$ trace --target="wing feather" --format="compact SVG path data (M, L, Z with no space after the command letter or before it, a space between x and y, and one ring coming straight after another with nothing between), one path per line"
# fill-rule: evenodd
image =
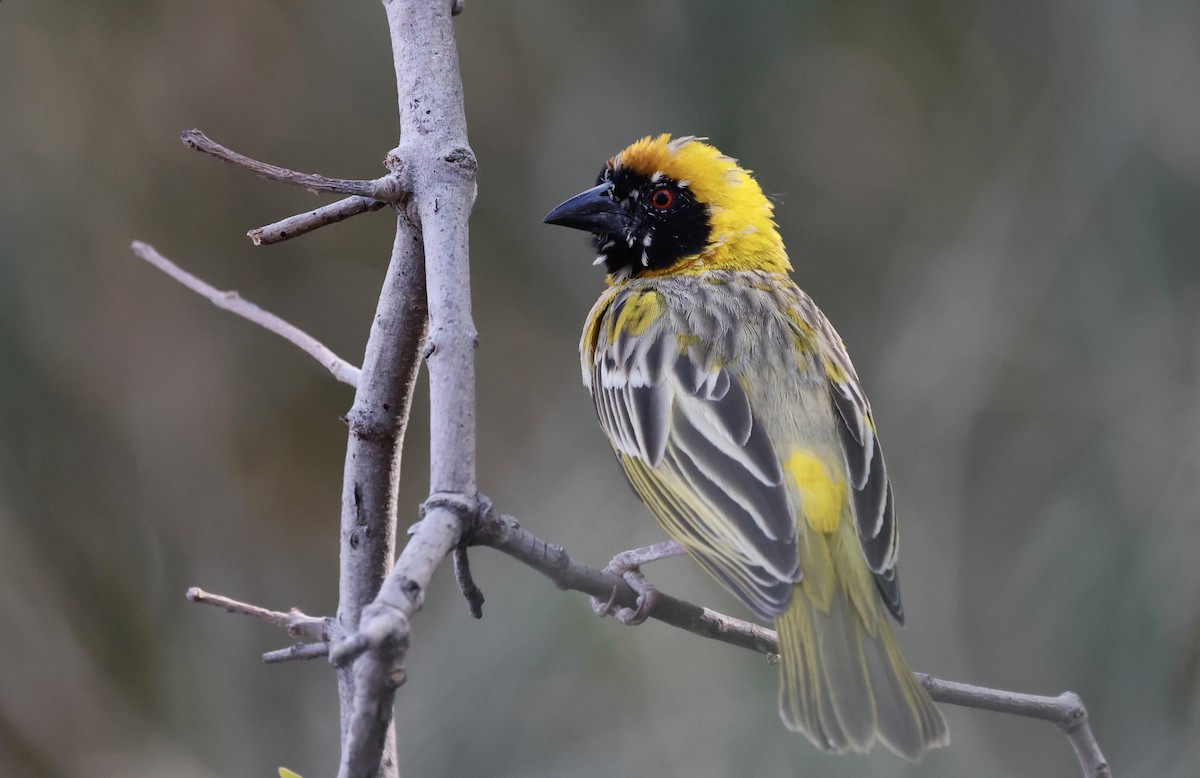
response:
M739 316L726 300L669 299L661 288L631 284L607 293L594 309L582 349L586 382L592 391L601 425L607 432L633 486L663 526L707 570L763 618L772 618L783 610L800 576L797 530L797 497L785 482L780 449L793 443L785 426L780 440L772 440L744 382L746 330L736 325L763 317ZM783 311L795 344L796 352L776 357L800 375L816 376L809 385L817 398L827 390L850 488L850 506L862 552L886 606L900 622L904 622L896 571L898 539L893 496L869 406L840 338L810 298L794 286L781 287L771 282L772 311ZM787 403L803 401L805 389L774 380L758 383L782 388L753 396L768 405L772 425L788 419ZM754 330L749 337L775 342L769 335ZM706 286L693 286L689 294L704 294Z
M670 467L651 471L641 459L625 457L623 463L632 485L658 519L667 533L679 541L705 570L741 599L751 610L764 619L772 619L786 607L790 599L794 583L773 573L755 562L755 556L724 536L716 534L718 526L708 514L712 510L698 498L698 492L690 491L691 484Z
M868 566L874 575L877 588L889 610L901 624L905 620L895 571L898 555L898 534L892 491L868 402L840 338L814 304L811 311L825 337L826 371L846 464L848 479L852 487L851 500L861 547Z
M669 424L668 416L673 402L668 388L660 384L659 386L625 387L625 406L628 411L630 425L634 431L639 451L645 455L647 462L656 467L660 463L665 453L668 440Z
M612 440L632 485L667 531L680 542L699 563L761 617L772 619L786 607L799 576L795 513L777 453L744 388L721 353L705 360L703 352L682 344L695 344L696 338L671 326L670 311L658 292L638 290L616 295L598 327L590 383L601 424Z
M671 463L712 507L729 537L743 538L746 546L753 549L781 577L794 576L795 552L795 525L786 491L777 483L766 483L754 472L738 465L743 464L712 444L710 439L700 435L686 413L677 406Z

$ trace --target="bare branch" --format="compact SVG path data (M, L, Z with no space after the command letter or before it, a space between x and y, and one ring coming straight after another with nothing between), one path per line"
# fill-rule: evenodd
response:
M1111 778L1111 770L1099 747L1091 730L1086 709L1078 695L1073 692L1066 692L1054 697L1034 695L987 688L963 683L943 680L918 672L918 678L936 701L961 706L1043 720L1053 723L1065 734L1076 754L1085 778Z
M380 761L391 756L385 747L384 733L389 730L395 690L403 681L401 665L410 641L410 617L421 607L428 584L438 566L459 542L462 523L459 514L447 507L430 508L416 528L375 600L363 610L358 632L332 645L329 661L340 668L354 661L354 705L343 749L339 778L371 774Z
M181 268L159 253L152 245L136 240L131 246L134 254L161 270L188 288L212 302L216 306L242 317L282 337L300 348L322 364L338 381L357 387L360 375L359 369L339 357L314 338L290 323L244 299L235 291L225 291L219 290Z
M459 542L463 528L476 511L474 349L477 336L471 319L467 220L475 198L476 160L468 145L450 3L421 0L384 0L391 36L400 108L400 146L389 156L389 165L411 188L410 208L417 226L409 232L423 240L413 253L423 254L429 321L429 341L426 353L430 376L431 432L429 507L372 604L363 611L357 635L351 634L332 648L330 660L339 665L360 654L353 667L353 715L343 722L343 746L339 778L390 774L393 754L392 704L396 687L403 681L402 663L408 643L409 617L419 608L433 571ZM462 511L436 501L440 497L461 502ZM340 614L341 623L349 632L356 623Z
M180 139L186 146L247 170L265 179L298 186L314 193L334 193L348 195L355 195L386 202L399 202L406 194L397 176L391 174L372 180L337 179L314 174L303 173L258 161L227 148L209 138L197 128L181 132Z
M302 637L312 640L329 641L329 619L309 616L294 608L285 613L271 610L223 596L209 593L197 587L190 587L186 593L187 599L195 603L218 607L232 613L250 616L284 629L293 637Z
M264 653L262 658L265 664L271 664L297 660L309 660L327 657L329 652L329 645L326 641L317 643L298 643L286 648Z
M587 566L570 557L562 546L550 544L523 528L511 517L499 514L485 501L479 519L467 541L471 545L488 546L509 555L546 576L560 589L579 591L603 600L613 598L614 604L635 608L637 594L622 577ZM701 636L769 655L777 653L776 634L772 630L660 593L649 614L651 618Z
M246 234L255 245L273 244L303 235L320 228L365 212L378 210L388 204L382 201L355 195L303 214L299 214L250 231Z
M396 689L406 681L405 670L398 665L369 654L358 661L355 668L356 683L352 717L339 771L339 778L399 776L396 761L395 732L391 722ZM387 722L387 726L380 726L377 722ZM390 656L393 652L387 651L383 655Z
M1091 731L1086 710L1078 695L1068 692L1052 697L1023 694L938 679L918 672L918 678L937 702L1050 721L1063 731L1075 751L1085 778L1111 778L1111 771ZM636 604L636 594L621 577L589 567L571 558L561 546L551 545L519 526L514 518L498 514L484 499L477 523L467 537L466 544L486 546L497 549L545 575L559 588L578 591L628 607ZM773 656L778 653L777 632L659 593L648 617L701 636Z
M483 593L476 584L472 576L466 547L461 544L454 549L453 556L455 576L461 592L468 603L469 611L473 618L482 619L482 607L485 601Z
M346 417L349 431L342 489L339 603L334 637L341 638L358 630L363 608L374 599L391 566L395 551L396 499L401 467L400 456L427 327L424 271L420 230L404 210L397 211L397 231L388 272L382 289L366 347L362 375L352 408ZM347 747L352 715L358 703L354 668L346 667L338 672L343 755ZM389 756L381 762L377 753L376 764L392 764L390 771L381 767L380 778L394 778L394 733L389 724L382 738ZM371 678L392 678L395 674L385 674ZM379 709L391 712L390 704Z

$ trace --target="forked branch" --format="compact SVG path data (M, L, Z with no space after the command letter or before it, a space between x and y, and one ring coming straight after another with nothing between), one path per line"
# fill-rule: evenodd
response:
M298 643L288 648L269 652L263 655L264 662L273 663L298 659L306 659L327 655L332 619L308 616L294 608L286 612L275 611L220 595L208 593L197 587L191 587L185 594L190 602L218 607L231 613L249 616L286 630L290 636L315 641Z
M1053 697L1017 693L943 680L918 672L918 677L936 702L1051 721L1066 735L1075 752L1085 778L1111 778L1111 770L1091 730L1086 709L1077 694L1069 692ZM549 544L521 527L510 517L497 514L486 502L474 530L468 537L468 543L495 548L546 575L556 586L602 598L613 597L617 604L632 608L637 596L621 577L588 567L571 558L562 547ZM774 656L778 651L777 634L772 630L670 597L660 592L648 616L700 636Z
M423 259L430 334L425 352L430 379L430 495L424 515L371 604L364 609L360 621L344 620L347 636L332 647L330 660L344 667L350 655L359 655L353 666L354 710L345 724L339 778L356 778L387 768L393 752L388 740L395 689L403 679L402 664L408 644L409 617L419 608L434 570L457 544L476 508L474 326L471 316L467 221L475 199L476 160L468 142L450 3L424 0L383 0L389 26L400 106L401 140L388 165L402 172L411 190L407 203L415 253Z

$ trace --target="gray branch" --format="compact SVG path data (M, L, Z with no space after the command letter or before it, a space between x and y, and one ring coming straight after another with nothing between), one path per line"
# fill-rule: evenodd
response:
M311 617L294 608L285 613L203 591L198 587L191 587L185 594L190 602L218 607L231 613L250 616L284 629L293 637L301 637L314 642L297 643L287 648L268 652L263 655L263 661L268 664L301 659L311 659L328 655L333 620L329 618Z
M358 388L352 408L346 416L349 429L342 493L339 602L334 639L357 631L364 607L374 599L391 566L395 552L396 500L400 471L402 446L427 325L427 314L420 231L405 211L400 210L392 256L371 329ZM347 749L351 717L359 702L356 674L348 667L338 671L343 753ZM389 705L382 732L385 747L395 752ZM381 767L380 778L394 778L397 774L393 755Z
M1024 694L938 679L918 672L918 677L936 702L1050 721L1066 735L1075 752L1085 778L1111 778L1111 771L1090 728L1086 709L1078 695L1070 691L1054 697ZM627 607L635 606L636 594L621 577L583 564L571 558L561 546L550 544L524 529L511 517L499 515L485 500L476 523L466 538L467 544L491 547L514 558L548 577L558 588L582 592ZM778 651L776 632L660 593L648 617L701 636L756 651L774 657Z
M273 664L296 660L308 660L327 657L329 652L329 645L326 641L317 643L298 643L286 648L264 653L262 658L265 664Z
M247 235L256 246L276 243L300 236L319 228L336 223L361 213L378 210L388 204L382 201L355 195L305 213L292 216L271 224L248 231Z
M949 704L1043 720L1053 723L1063 732L1075 752L1085 778L1112 778L1111 769L1102 753L1091 729L1086 708L1078 695L1068 691L1054 697L1034 695L994 689L938 679L922 673L916 673L919 679L935 700Z
M386 763L395 756L384 734L389 731L396 688L403 680L402 664L410 641L410 618L421 606L432 575L458 541L461 531L461 522L456 512L436 507L418 524L374 602L364 608L358 632L334 643L330 651L330 661L344 673L351 667L355 686L353 710L343 748L339 778L365 776L386 774Z
M214 305L244 318L282 337L303 350L323 365L338 381L357 387L360 372L358 368L342 359L316 339L294 325L244 299L235 291L219 290L179 267L161 254L152 245L136 240L131 247L135 254L193 291L211 301Z
M330 619L308 616L294 608L286 612L275 611L227 597L206 592L198 587L190 587L185 595L190 602L218 607L231 613L250 616L284 629L293 637L302 637L322 641L328 641Z
M482 609L485 599L483 593L476 584L473 578L467 553L467 547L461 543L455 548L453 557L455 576L460 590L467 602L469 612L474 619L482 619Z
M486 502L477 523L466 541L470 544L490 547L500 551L545 575L560 589L578 591L606 601L611 597L616 605L635 608L637 594L622 577L589 567L571 558L562 546L550 544L523 528L511 517L498 514ZM775 631L670 596L660 591L649 617L701 636L769 655L778 653Z
M409 641L409 617L419 609L432 574L459 541L463 525L476 512L474 355L476 333L471 319L467 221L474 201L476 162L468 144L450 2L419 0L384 0L390 30L401 115L401 141L388 162L404 175L412 223L410 252L424 259L430 338L425 352L430 374L431 436L431 494L422 518L372 604L363 609L355 634L348 631L357 621L339 614L341 624L349 633L331 648L330 659L345 677L352 658L353 707L350 721L343 720L343 746L339 778L392 774L395 757L390 738L395 689L403 680L402 664Z
M360 196L371 199L395 203L404 198L405 192L394 175L387 175L371 180L329 178L318 174L303 173L259 161L232 150L210 139L198 129L190 129L181 133L180 140L188 147L247 170L265 179L302 187L313 193L331 193Z

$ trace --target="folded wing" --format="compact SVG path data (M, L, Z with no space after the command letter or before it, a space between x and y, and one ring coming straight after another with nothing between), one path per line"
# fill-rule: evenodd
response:
M609 436L632 485L663 526L705 568L765 620L775 618L786 606L799 577L795 513L776 451L737 374L716 354L689 347L695 339L673 326L664 300L657 291L641 290L615 296L592 345L590 385L600 421Z

